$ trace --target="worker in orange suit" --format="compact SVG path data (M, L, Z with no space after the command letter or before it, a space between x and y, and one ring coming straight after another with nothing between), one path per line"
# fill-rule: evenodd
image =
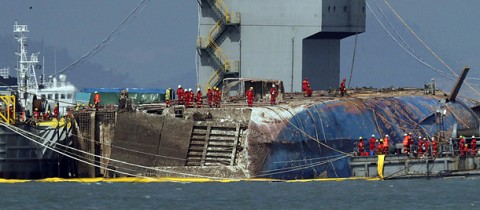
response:
M197 108L201 108L202 106L202 93L200 88L197 89L196 98Z
M250 87L248 91L246 92L247 102L248 106L251 107L253 106L253 102L255 94L253 88L254 87Z
M476 141L475 136L472 136L471 145L471 155L473 155L473 156L477 154L476 145Z
M96 110L98 111L100 102L100 94L96 91L95 90L94 101L94 105Z
M405 134L404 133L403 145L404 151L404 155L405 153L408 157L409 153L409 135Z
M345 86L346 78L344 78L341 83L340 86L340 88L339 88L341 96L343 96L347 93L346 84Z
M209 87L207 89L207 104L210 109L212 107L213 93L212 89Z
M387 135L385 135L383 142L384 146L383 144L384 154L388 154L389 150L389 136Z
M270 103L271 105L275 105L276 103L276 98L278 94L277 90L275 86L275 84L273 84L270 90Z
M369 141L370 155L370 156L374 156L375 144L376 138L375 140L375 136L373 133L372 136Z
M183 105L185 104L185 100L184 95L185 97L185 92L181 85L178 85L177 92L177 101L179 105Z

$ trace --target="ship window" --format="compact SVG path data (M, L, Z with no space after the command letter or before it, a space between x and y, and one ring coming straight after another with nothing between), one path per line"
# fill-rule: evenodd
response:
M59 98L59 94L57 94L59 93L55 94L55 99L58 100Z
M61 99L65 99L66 98L65 94L61 94Z
M67 99L72 99L73 97L73 95L71 94L67 94Z
M47 99L52 99L52 94L48 94L47 97Z

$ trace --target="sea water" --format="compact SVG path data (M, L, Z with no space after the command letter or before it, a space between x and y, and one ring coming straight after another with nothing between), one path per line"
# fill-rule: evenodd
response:
M479 179L470 179L435 179L431 180L423 179L408 180L368 181L359 180L347 181L295 182L263 182L201 183L107 183L103 182L95 183L48 183L32 182L13 184L0 184L0 201L1 209L480 209L480 186Z

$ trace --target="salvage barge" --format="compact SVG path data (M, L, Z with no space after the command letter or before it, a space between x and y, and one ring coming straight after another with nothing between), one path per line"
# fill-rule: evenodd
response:
M477 133L480 126L478 102L460 98L446 102L444 94L439 92L435 95L428 94L422 89L398 90L385 89L381 90L351 90L349 97L335 98L326 91L316 91L311 98L306 98L300 93L284 94L279 105L271 106L261 99L252 107L247 107L241 99L233 103L223 103L221 108L187 108L176 106L157 111L161 115L142 112L117 112L113 110L83 110L75 112L76 125L73 137L76 147L87 153L78 154L89 163L78 163L78 170L74 174L80 177L103 176L107 177L122 176L244 178L300 179L334 177L348 177L358 175L350 167L350 161L356 140L361 136L389 134L392 144L401 143L403 133L409 131L418 136L451 135L462 133ZM445 108L445 113L438 115L439 107Z

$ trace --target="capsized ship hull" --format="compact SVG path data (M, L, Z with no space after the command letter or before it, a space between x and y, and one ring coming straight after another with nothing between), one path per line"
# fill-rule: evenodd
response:
M441 103L440 98L433 96L399 96L389 97L346 98L316 102L305 105L283 105L272 107L265 107L253 108L249 125L247 140L250 161L248 168L252 177L264 177L286 179L301 179L321 177L349 177L351 172L348 166L348 153L353 151L354 143L361 136L367 139L373 134L378 138L387 134L390 136L391 145L402 142L404 132L411 132L416 136L431 136L441 130L446 131L446 137L451 136L455 126L457 130L470 130L479 128L479 117L469 108L474 104L460 101L446 103L446 113L441 124L435 114ZM368 150L368 140L365 146Z

